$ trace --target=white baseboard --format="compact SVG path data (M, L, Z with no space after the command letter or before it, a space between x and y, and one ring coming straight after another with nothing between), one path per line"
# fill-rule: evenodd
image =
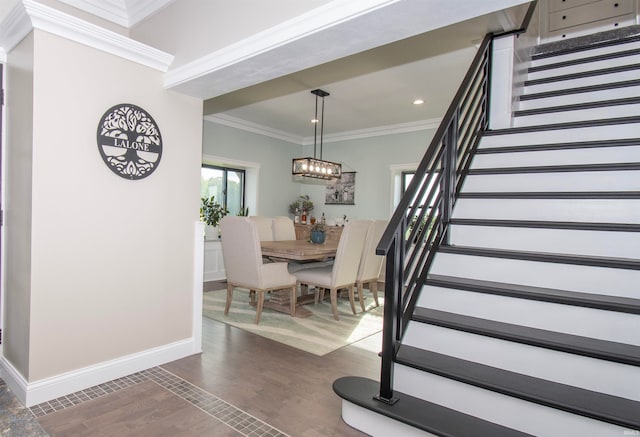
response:
M199 348L192 337L166 345L133 354L48 378L32 382L28 382L13 366L4 356L0 357L0 374L9 387L22 403L28 407L63 396L128 375L192 355Z

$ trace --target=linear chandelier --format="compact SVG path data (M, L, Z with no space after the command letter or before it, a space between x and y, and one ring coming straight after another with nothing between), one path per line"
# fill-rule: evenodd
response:
M316 96L315 108L314 131L314 151L313 158L309 157L301 158L296 158L292 160L292 175L321 179L332 179L339 178L342 172L342 168L341 164L329 161L322 160L323 133L324 117L324 98L330 95L329 93L320 89L315 89L310 92ZM320 133L319 156L316 155L317 148L318 124L320 124ZM319 120L318 116L318 103L320 98L321 100L321 116Z

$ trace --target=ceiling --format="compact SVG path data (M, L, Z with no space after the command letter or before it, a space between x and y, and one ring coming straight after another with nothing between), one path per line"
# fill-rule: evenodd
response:
M315 97L310 91L319 87L331 94L325 98L325 142L347 136L397 130L414 130L437 124L445 112L463 78L482 38L487 32L501 29L496 16L485 16L471 21L451 26L370 50L216 97L205 101L204 111L208 118L239 127L265 129L275 136L300 144L312 142L314 126L311 122L315 112ZM426 103L414 106L413 101L420 98Z
M309 91L319 88L331 93L325 100L324 142L351 136L364 136L399 130L414 130L436 125L445 112L471 61L482 38L486 33L512 30L520 24L528 6L527 0L485 0L481 2L461 0L310 0L306 14L291 10L276 12L270 23L279 23L255 32L256 24L238 20L222 35L230 38L235 26L246 34L233 35L237 41L222 48L208 47L215 35L209 20L219 19L222 8L235 9L235 18L243 18L245 11L221 0L46 0L50 5L60 1L68 11L70 7L128 29L130 37L175 56L174 64L165 75L165 85L168 89L203 98L205 119L273 136L297 144L313 143L315 98ZM267 7L252 0L241 0L239 4ZM194 53L200 49L200 57L186 58L185 52ZM418 97L425 101L421 106L411 104ZM289 7L304 7L295 0ZM289 0L278 0L283 6Z

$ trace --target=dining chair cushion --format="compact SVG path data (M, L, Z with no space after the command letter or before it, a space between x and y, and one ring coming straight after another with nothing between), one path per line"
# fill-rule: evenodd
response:
M272 224L273 220L272 218L260 216L251 216L248 218L255 223L257 227L259 237L259 241L272 241L274 240Z
M272 223L273 239L274 241L289 240L296 240L295 226L293 220L286 216L277 216L273 218Z

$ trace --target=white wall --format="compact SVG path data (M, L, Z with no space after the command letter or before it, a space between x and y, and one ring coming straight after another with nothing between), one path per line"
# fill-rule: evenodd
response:
M24 198L7 195L7 217L22 231L15 244L7 244L6 258L13 280L7 278L6 299L7 322L12 329L3 330L4 357L29 386L91 369L96 373L122 359L190 342L193 336L194 244L194 224L199 218L199 172L201 157L202 101L164 90L161 72L35 29L29 39L33 39L33 144L21 137L13 105L30 103L29 91L16 95L18 74L8 75L8 150L17 150L9 157L8 168L22 163L32 153L31 170L21 173L20 165L8 177L9 193L24 194ZM158 124L163 140L162 159L157 169L148 177L133 182L115 175L102 161L95 138L100 118L111 106L121 103L133 103L147 110ZM9 72L20 69L10 53ZM20 225L14 222L16 215L26 216ZM66 379L67 390L75 388ZM11 263L19 263L15 273Z
M29 325L31 270L30 262L31 252L32 155L33 107L33 35L26 38L10 53L6 67L6 125L4 126L6 142L3 146L5 150L4 198L3 203L4 215L4 251L2 272L4 280L2 330L3 355L26 377L28 376L29 350Z

